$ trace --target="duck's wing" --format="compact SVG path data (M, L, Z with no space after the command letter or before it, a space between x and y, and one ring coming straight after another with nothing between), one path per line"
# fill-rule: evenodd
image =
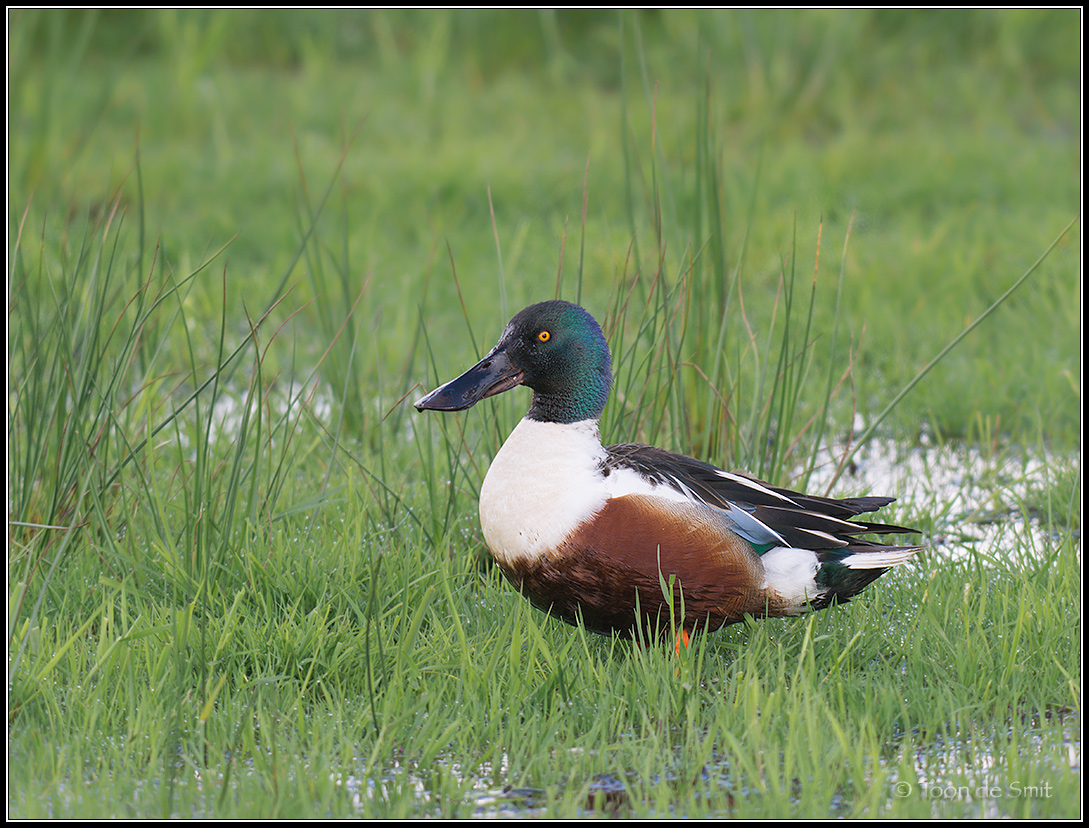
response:
M885 548L855 539L859 534L911 534L916 530L894 525L850 520L860 514L876 511L896 499L888 497L863 497L836 499L809 495L774 486L743 473L725 471L709 463L659 448L637 444L620 444L606 447L603 472L607 475L611 470L630 469L658 485L668 485L696 501L728 511L740 509L793 547L816 550L853 547L859 551L870 546Z

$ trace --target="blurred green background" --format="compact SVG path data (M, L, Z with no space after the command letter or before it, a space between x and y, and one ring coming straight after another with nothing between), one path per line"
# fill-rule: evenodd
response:
M8 10L9 458L9 812L21 818L552 815L1071 817L1080 807L1078 625L1080 590L1081 10L57 10ZM732 626L684 652L633 649L547 619L484 564L474 502L490 458L528 402L520 389L458 416L417 415L409 401L476 361L520 306L556 295L581 302L607 325L618 377L602 428L606 440L642 440L801 486L816 445L842 447L852 422L871 423L901 389L1060 239L1020 288L920 381L881 425L873 475L845 476L843 488L900 496L880 519L918 528L929 549L848 606L802 618ZM902 796L892 783L958 784L1055 783L1055 796L955 801Z
M331 182L339 266L345 273L344 307L367 285L356 319L377 333L367 358L396 362L421 311L435 332L464 335L452 274L455 267L475 337L489 341L514 309L554 294L563 251L565 298L579 298L600 316L612 289L666 269L675 279L695 253L717 243L724 261L741 273L748 313L766 321L784 262L812 274L821 230L818 331L829 327L848 222L853 218L839 312L841 330L862 343L856 370L861 411L872 412L1033 263L1080 208L1080 10L642 10L238 10L12 10L9 15L9 234L27 211L26 233L64 236L69 218L92 215L118 190L127 209L139 199L148 252L156 241L168 265L184 271L233 238L227 252L229 317L240 319L243 296L264 307L282 283L297 283L292 310L319 292L296 257L311 211ZM1027 432L1071 445L1079 429L1080 234L1075 230L1010 302L945 361L895 414L896 433L911 438L922 429L972 437L980 423L1016 439ZM454 348L439 372L456 370L476 355ZM721 201L722 223L706 221L707 187ZM213 313L221 287L209 277L205 311Z

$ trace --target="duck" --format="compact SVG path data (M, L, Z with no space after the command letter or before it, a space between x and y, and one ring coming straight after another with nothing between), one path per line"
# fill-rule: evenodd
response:
M694 632L708 632L748 619L798 616L848 601L887 571L906 562L923 547L888 545L859 537L916 533L905 527L854 520L894 502L892 497L865 496L837 499L796 492L665 449L634 443L602 445L599 426L612 382L611 355L600 325L583 307L560 299L530 305L510 319L494 348L475 365L413 403L418 411L454 412L523 385L533 390L529 409L493 458L479 492L479 517L485 543L506 579L534 606L563 621L600 634L630 638L673 634L686 645Z

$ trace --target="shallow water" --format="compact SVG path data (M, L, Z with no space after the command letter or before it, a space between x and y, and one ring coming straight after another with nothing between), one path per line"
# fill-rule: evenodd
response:
M1010 563L1031 563L1031 558L1043 556L1063 539L1059 531L1049 526L1041 504L1060 470L1078 468L1079 457L1008 449L989 452L958 444L906 447L891 442L871 441L854 456L848 468L836 479L840 453L823 452L807 488L813 493L822 493L835 478L829 494L840 497L868 494L896 497L899 502L890 508L906 508L905 524L911 525L917 514L933 522L933 530L921 541L940 555L956 561L977 553L984 562L996 556ZM1067 503L1054 504L1061 510ZM1074 537L1080 548L1080 534ZM1060 490L1059 497L1071 495ZM1015 556L1029 556L1024 561Z
M1041 769L1037 765L1034 778L1018 778L999 768L991 746L1000 740L959 735L933 738L928 746L914 750L913 763L916 779L912 781L898 779L895 766L890 768L890 791L894 797L919 797L930 802L933 816L950 816L958 812L965 819L993 819L1005 817L1028 801L1054 799L1058 794L1053 778L1065 772L1081 776L1081 717L1073 713L1060 714L1062 739L1059 751L1050 750L1056 746L1045 739L1053 734L1031 727L1015 735L1021 744L1020 755L1034 757L1054 757L1049 767ZM1070 803L1071 816L1079 811L1075 803ZM1014 740L1015 734L1007 733L1003 739Z
M1054 731L1030 727L1018 734L1019 756L1035 762L1037 756L1057 757L1033 779L1017 779L1001 768L993 750L1000 741L1013 739L1015 735L935 737L924 748L890 744L878 770L870 769L866 777L880 780L886 790L886 801L909 797L929 801L933 817L957 815L966 819L1002 818L1024 806L1025 800L1048 800L1059 795L1052 779L1066 772L1081 777L1080 716L1068 712L1061 717L1062 750L1052 751ZM483 766L467 776L458 764L441 761L442 773L454 778L467 790L463 804L471 809L474 818L548 818L548 794L541 788L496 784L510 769ZM633 784L686 780L687 785L694 777L679 754L664 759L661 773L652 779L638 780L635 774L600 774L589 780L571 779L570 787L587 789L582 816L633 817L636 809L629 796ZM414 790L422 815L440 816L428 779L436 770L404 766L389 770L380 780L351 776L341 780L361 816L375 799L387 799L392 790L403 793L406 786ZM728 758L722 757L704 765L695 776L698 784L727 791L730 802L756 793L735 785ZM827 813L806 815L816 818L843 818L854 815L855 802L847 794L834 794ZM916 776L910 781L899 777L906 750ZM672 818L689 816L673 810L658 816ZM792 785L796 793L806 782L796 778ZM714 816L725 818L732 816L728 809ZM1071 814L1078 809L1071 803Z

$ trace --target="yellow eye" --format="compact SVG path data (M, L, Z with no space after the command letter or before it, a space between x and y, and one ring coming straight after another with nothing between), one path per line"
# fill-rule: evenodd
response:
M538 335L538 339L542 342L546 342L550 340L551 335L548 330L542 330Z

